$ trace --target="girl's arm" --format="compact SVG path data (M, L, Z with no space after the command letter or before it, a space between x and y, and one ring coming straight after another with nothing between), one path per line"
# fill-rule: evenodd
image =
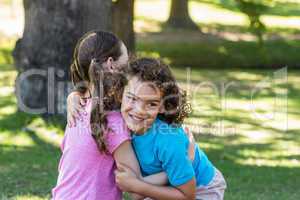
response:
M148 176L144 177L142 177L139 164L136 157L130 141L125 141L114 151L113 156L117 164L117 168L120 165L124 165L128 167L134 171L137 176L138 177L144 181L151 184L158 185L165 185L168 183L168 179L166 173L162 172Z
M73 127L71 126L76 126L76 119L81 119L81 114L84 113L85 113L83 106L85 105L85 102L83 98L84 96L85 95L79 92L75 91L69 94L67 98L67 118L68 126Z
M193 174L193 170L192 163L188 162L186 151L185 144L182 143L182 140L175 140L171 143L179 148L167 149L161 149L159 154L160 158L164 161L162 164L164 169L168 170L172 178L171 179L175 185L180 183L182 184L176 188L174 187L158 186L144 181L138 176L127 166L123 166L120 164L116 173L116 181L119 186L122 190L137 193L141 195L157 199L195 199L195 194L196 186L195 179ZM190 146L195 146L192 136L188 130L185 131L189 137L190 141ZM185 178L191 177L184 182L181 182L183 174ZM194 150L192 147L192 156L193 157L189 156L190 159L194 159ZM183 169L188 169L184 172L180 173L178 171ZM175 184L175 180L178 182Z
M118 169L119 167L119 165L124 165L128 167L134 171L137 175L138 177L142 176L139 174L141 174L139 164L137 160L130 141L128 140L124 142L119 146L116 149L113 153L113 156L116 162L117 166Z
M177 187L163 186L159 186L147 183L144 181L138 178L132 170L126 166L120 164L117 172L116 173L116 181L119 187L124 191L137 193L144 196L156 199L167 200L194 200L196 191L196 182L194 178L186 183Z
M136 176L143 180L147 183L157 185L165 185L169 182L168 181L166 173L163 172L145 177L142 177L139 164L137 160L133 149L130 141L125 141L113 152L113 156L117 164L117 168L124 165L129 168L134 172ZM144 198L140 195L136 194L131 194L132 198L137 199L142 199Z
M136 179L138 181L134 183L135 186L132 191L139 194L155 199L160 200L195 200L196 187L195 184L195 179L192 180L188 182L183 185L176 187L176 188L168 186L159 186L150 184L140 180Z

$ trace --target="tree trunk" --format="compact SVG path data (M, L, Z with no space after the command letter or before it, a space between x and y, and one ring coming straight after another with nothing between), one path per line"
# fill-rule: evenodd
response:
M170 15L167 21L166 25L173 28L189 29L193 30L197 30L199 29L197 25L192 20L189 14L188 5L188 0L172 0L171 5Z
M90 0L86 1L78 0L23 0L25 12L25 26L22 38L17 41L13 54L16 66L19 73L16 82L16 95L18 99L18 106L20 110L32 113L50 115L65 114L65 103L66 97L71 86L70 81L69 68L72 58L73 50L78 39L86 32L94 29L111 30L111 0Z
M133 53L135 49L135 39L133 22L134 16L134 0L119 0L113 3L112 21L113 19L113 31L125 44L130 52Z

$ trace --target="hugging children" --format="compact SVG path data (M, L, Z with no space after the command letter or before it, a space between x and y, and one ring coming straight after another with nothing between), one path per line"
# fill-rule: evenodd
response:
M146 198L157 199L189 199L216 200L223 199L226 183L221 173L209 160L203 151L196 145L190 143L186 134L181 125L189 112L189 107L184 93L179 87L168 66L159 60L150 58L140 58L126 65L128 58L126 48L123 43L110 33L100 31L88 33L79 41L74 54L74 61L71 71L74 84L79 86L78 92L71 95L68 103L72 105L68 116L80 116L81 120L72 120L71 125L67 127L62 147L62 155L59 166L59 175L56 187L52 190L53 199L101 199L113 200L121 199L121 190L131 193L134 199L142 199ZM87 98L85 105L80 108L77 98ZM189 156L189 148L192 144L193 150L192 161ZM84 112L76 113L81 108Z

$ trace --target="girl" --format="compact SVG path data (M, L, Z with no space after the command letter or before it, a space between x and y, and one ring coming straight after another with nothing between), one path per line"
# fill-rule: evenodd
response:
M132 139L132 143L143 174L145 176L164 171L167 175L171 187L167 186L157 186L146 183L138 177L128 167L120 165L118 172L116 174L116 182L122 190L137 193L141 195L157 199L169 200L182 199L223 200L224 191L227 185L220 171L216 169L208 159L204 152L197 146L195 150L194 160L191 164L187 156L188 141L180 125L189 112L188 105L184 93L181 92L168 66L158 60L146 58L142 58L131 63L127 72L129 81L125 88L122 100L121 110L123 118L133 135Z
M54 200L87 200L120 200L122 195L115 183L114 171L117 167L115 163L126 166L133 170L136 174L140 174L140 169L131 145L130 140L129 132L122 118L120 113L115 110L120 108L121 97L126 80L122 73L114 73L117 71L121 71L122 65L126 65L128 58L127 51L125 45L112 34L107 32L98 31L94 31L86 34L80 39L75 48L73 64L71 66L71 71L72 81L77 90L87 99L86 104L83 108L86 114L76 126L68 126L65 131L63 142L61 146L62 154L59 164L59 173L57 184L52 191L52 196ZM161 173L156 175L143 178L147 182L154 184L165 184L167 180L165 173ZM133 198L140 198L137 194Z

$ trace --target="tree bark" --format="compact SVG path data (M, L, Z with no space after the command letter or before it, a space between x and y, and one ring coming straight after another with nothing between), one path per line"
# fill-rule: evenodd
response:
M135 49L135 39L133 22L134 16L134 0L119 0L113 3L112 21L113 19L113 31L125 44L130 52L133 53Z
M71 63L73 51L77 40L86 32L94 29L111 30L111 0L90 0L86 1L78 0L24 0L25 20L25 26L22 38L17 41L13 54L16 67L18 71L18 77L16 81L16 93L18 100L18 106L20 110L33 113L49 115L65 114L65 101L70 85L69 67Z
M189 14L188 5L188 0L172 0L171 5L170 15L167 21L166 25L173 28L189 29L193 30L197 30L199 29L195 22L194 23Z

